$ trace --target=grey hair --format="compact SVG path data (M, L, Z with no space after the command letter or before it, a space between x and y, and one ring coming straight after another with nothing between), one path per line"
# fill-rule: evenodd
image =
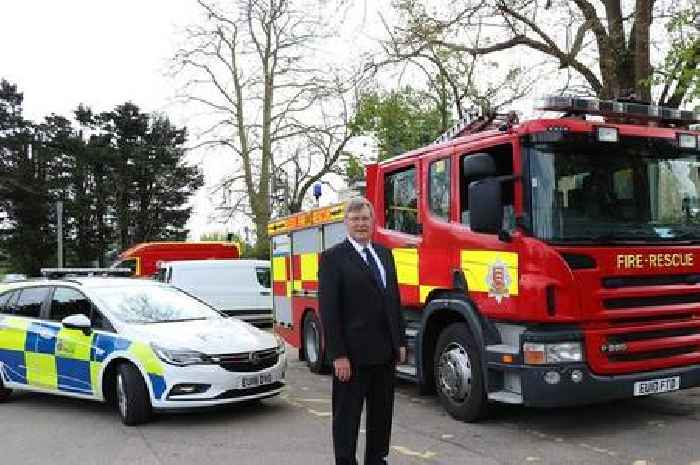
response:
M375 218L374 209L372 204L366 198L362 197L352 197L345 203L344 210L344 219L348 220L347 219L350 212L357 211L361 210L366 207L369 208L370 212L372 218Z

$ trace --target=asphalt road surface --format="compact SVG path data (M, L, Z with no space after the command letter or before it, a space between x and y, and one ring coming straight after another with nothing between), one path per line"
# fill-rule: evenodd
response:
M47 464L86 465L90 464L301 465L331 465L333 461L330 434L330 377L310 374L292 350L287 390L283 396L264 401L260 406L234 407L187 414L157 416L152 423L139 427L124 427L113 410L101 404L37 394L23 393L14 395L10 402L0 405L0 463L16 465ZM455 421L445 414L434 397L418 397L415 385L398 384L390 463L396 465L567 464L700 465L700 388L671 394L578 408L545 410L506 406L495 407L490 420L477 424L466 424ZM362 429L358 455L361 459L364 446Z

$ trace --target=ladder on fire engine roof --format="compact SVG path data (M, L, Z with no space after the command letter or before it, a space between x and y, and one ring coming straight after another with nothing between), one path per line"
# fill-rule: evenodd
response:
M481 115L477 110L471 110L451 128L446 131L433 142L435 144L443 143L468 134L473 134L484 131L497 129L502 130L506 130L519 122L517 114L513 111L506 113L498 113L492 112Z

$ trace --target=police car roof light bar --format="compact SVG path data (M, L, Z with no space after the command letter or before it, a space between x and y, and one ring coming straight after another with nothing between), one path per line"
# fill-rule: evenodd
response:
M689 126L694 123L700 123L700 112L664 107L633 101L623 101L601 100L590 98L563 96L547 96L538 100L535 108L539 110L564 112L568 115L597 115L606 117L651 120L655 120L660 122L680 124L685 126Z
M48 279L59 279L67 277L87 277L91 276L114 277L132 277L133 271L128 268L41 268L41 276Z

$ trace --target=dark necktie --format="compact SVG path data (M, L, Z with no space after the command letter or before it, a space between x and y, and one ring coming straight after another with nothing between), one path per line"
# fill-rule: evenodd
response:
M384 285L379 267L373 255L367 246L363 250L364 255L365 255L368 266L378 284L379 284L383 289Z

